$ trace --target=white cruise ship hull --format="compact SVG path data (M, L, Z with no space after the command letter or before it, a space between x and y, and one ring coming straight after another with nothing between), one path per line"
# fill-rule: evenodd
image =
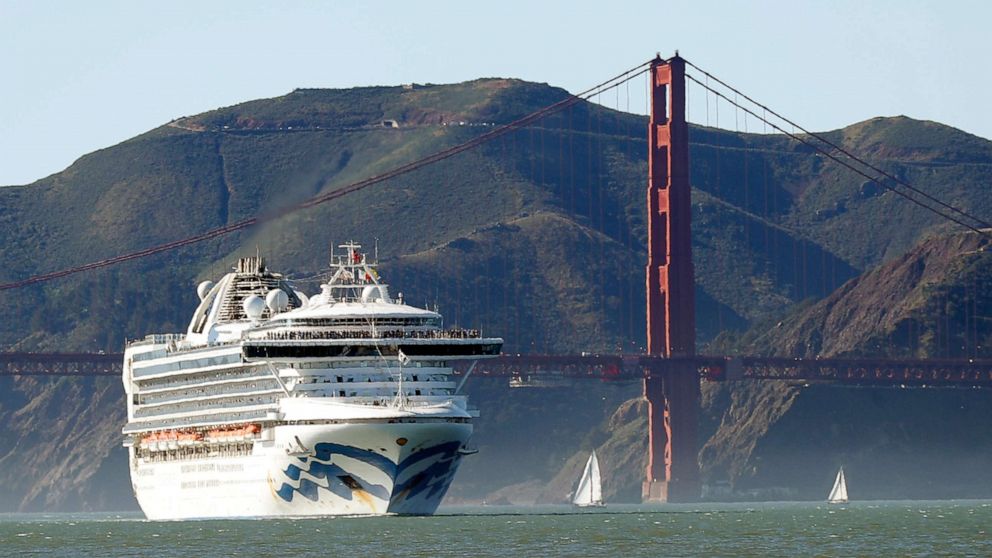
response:
M353 423L280 425L262 433L249 454L236 455L220 453L204 457L162 460L137 458L131 448L130 469L135 495L146 516L154 521L196 518L408 514L423 515L434 513L451 483L462 456L460 452L472 433L471 423L437 419L428 421L406 419Z
M331 274L318 295L305 296L281 275L269 271L260 255L244 258L216 284L206 280L197 286L198 304L184 333L152 334L126 344L122 374L128 420L123 430L134 492L149 520L220 518L403 514L428 515L435 512L451 483L472 432L471 419L479 414L468 408L467 396L459 392L474 363L456 385L452 362L497 357L503 342L474 329L444 328L440 313L392 299L373 262L351 241L332 257Z

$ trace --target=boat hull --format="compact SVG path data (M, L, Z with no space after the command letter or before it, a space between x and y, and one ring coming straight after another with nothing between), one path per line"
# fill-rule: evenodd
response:
M405 421L277 426L256 440L249 454L235 455L219 451L209 456L185 459L138 459L132 447L130 463L132 484L139 504L148 518L154 520L209 518L407 514L428 515L435 512L449 486L460 463L463 447L473 432L470 422L422 421Z

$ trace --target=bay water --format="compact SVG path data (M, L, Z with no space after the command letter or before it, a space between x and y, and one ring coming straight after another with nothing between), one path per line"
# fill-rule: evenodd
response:
M859 502L842 505L819 503L757 503L656 505L614 505L589 511L562 506L536 506L444 507L433 517L388 517L228 520L149 522L139 514L0 514L0 556L91 557L141 556L160 557L259 557L316 556L341 557L473 557L616 556L622 558L684 556L992 556L992 500Z

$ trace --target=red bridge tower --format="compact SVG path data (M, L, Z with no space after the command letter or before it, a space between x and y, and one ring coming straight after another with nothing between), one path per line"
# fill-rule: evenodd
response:
M695 355L695 324L694 275L691 244L691 198L689 180L688 127L685 117L685 61L677 55L669 60L655 59L650 67L651 90L651 111L648 133L648 255L646 279L647 295L647 353L666 357ZM693 501L700 497L697 432L700 403L700 384L692 361L683 366L654 371L644 382L644 393L648 402L649 422L649 449L647 475L642 491L643 501L664 502Z

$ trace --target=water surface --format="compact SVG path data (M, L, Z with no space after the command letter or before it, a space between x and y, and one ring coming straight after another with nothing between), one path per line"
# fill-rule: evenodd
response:
M707 504L650 506L617 505L578 513L566 506L526 507L447 507L434 517L406 517L148 522L139 515L90 514L0 515L0 556L153 556L157 557L238 556L426 557L467 556L619 556L624 558L676 556L992 556L992 501L939 501L859 502L841 506L816 503Z

